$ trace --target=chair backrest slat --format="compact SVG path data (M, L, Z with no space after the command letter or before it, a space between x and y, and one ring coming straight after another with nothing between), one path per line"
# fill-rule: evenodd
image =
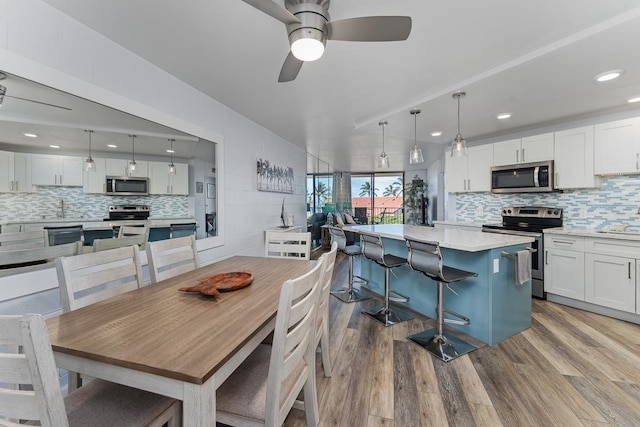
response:
M287 280L282 286L273 339L267 384L266 405L266 425L282 425L284 418L289 411L297 397L299 389L294 389L288 396L281 396L282 385L285 381L301 385L315 372L315 342L314 338L318 303L318 294L322 286L325 268L323 258L308 273L295 279ZM296 378L289 378L295 374Z
M42 247L33 249L22 249L0 252L0 266L26 263L40 261L46 262L61 256L69 256L78 254L81 248L80 242L75 242L62 245Z
M143 249L147 241L147 237L144 233L139 235L134 235L116 238L94 239L93 244L93 251L95 252L122 247L136 245Z
M63 309L66 312L133 290L143 285L142 272L138 247L134 245L126 247L56 259L56 265Z
M311 237L311 233L307 232L289 232L267 231L265 239L265 257L280 258L287 258L310 259Z
M0 233L0 251L37 248L42 248L48 245L47 233L43 230L24 232L20 232Z
M338 243L334 241L329 252L323 254L321 258L324 258L325 271L324 272L322 287L319 293L319 300L316 331L316 346L322 337L322 329L325 323L329 321L329 300L331 283L333 274L338 247Z
M63 427L68 427L68 422L61 391L59 386L56 367L45 323L41 315L35 314L28 314L21 316L14 316L6 315L0 316L0 382L7 387L0 389L0 417L17 420L40 421L42 426ZM20 346L23 350L22 355L5 351L6 346L13 347ZM21 385L31 385L33 390L18 390ZM0 420L0 426L5 424Z
M147 256L149 264L149 268L152 284L188 271L191 271L199 267L195 237L192 235L188 236L147 243Z

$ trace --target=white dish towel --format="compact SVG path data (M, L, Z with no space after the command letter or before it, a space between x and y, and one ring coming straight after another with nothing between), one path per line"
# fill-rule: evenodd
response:
M529 250L522 250L516 252L516 282L518 285L522 285L531 280L531 254Z

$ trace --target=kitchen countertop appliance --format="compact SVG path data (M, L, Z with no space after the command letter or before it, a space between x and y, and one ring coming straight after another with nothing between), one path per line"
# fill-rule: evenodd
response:
M544 261L543 230L549 228L558 227L562 227L563 220L562 218L563 212L561 208L533 206L521 206L519 207L507 207L503 208L501 213L502 219L502 223L490 224L485 224L481 227L483 232L487 232L529 236L533 237L535 240L532 244L532 248L537 251L532 253L531 265L532 269L532 295L539 298L545 299L546 295L544 291Z
M146 205L113 205L108 207L108 218L105 218L105 221L134 220L147 220L150 215L150 207Z

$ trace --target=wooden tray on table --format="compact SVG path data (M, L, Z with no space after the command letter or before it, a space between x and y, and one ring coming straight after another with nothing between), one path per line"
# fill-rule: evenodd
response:
M207 278L197 279L201 283L196 286L179 288L179 291L188 292L199 292L204 295L213 296L218 296L222 292L227 292L237 290L245 287L251 284L253 280L253 273L246 271L239 272L232 272L216 274Z

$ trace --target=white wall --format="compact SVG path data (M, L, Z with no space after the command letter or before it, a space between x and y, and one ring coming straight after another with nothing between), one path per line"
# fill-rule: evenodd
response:
M219 239L207 239L199 241L201 262L207 263L237 254L260 256L263 252L263 228L278 225L283 194L256 191L256 157L267 158L276 163L293 167L295 176L295 195L286 195L288 210L294 214L297 226L305 222L305 198L306 158L305 151L272 133L243 116L191 87L141 58L38 0L0 0L0 70L26 78L180 130L218 143L220 148L218 169L219 177ZM3 286L8 284L0 278L0 301Z

